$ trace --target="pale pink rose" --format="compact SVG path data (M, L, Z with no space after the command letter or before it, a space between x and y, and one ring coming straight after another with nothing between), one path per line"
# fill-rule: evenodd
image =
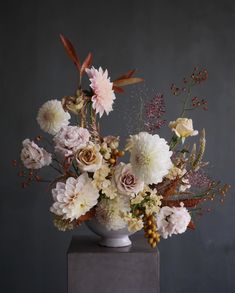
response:
M35 143L34 142L29 140L30 139L26 139L21 143L23 144L23 148L21 152L21 159L25 167L29 169L39 169L45 166L47 166L51 164L52 160L52 155L45 150L46 149L41 148Z
M182 204L181 207L173 207L165 206L161 208L159 213L157 217L157 225L158 231L163 238L165 239L174 234L181 234L185 232L191 220L191 217L187 209Z
M88 142L90 137L90 133L87 129L75 126L64 126L66 127L62 127L62 128L54 138L56 152L60 153L66 157L73 155L80 149L84 147L85 147Z
M86 69L86 73L87 73L91 82L90 86L93 90L94 94L92 97L92 103L93 110L94 108L97 114L98 112L101 118L103 114L105 111L108 116L109 112L113 110L112 106L115 99L116 98L113 89L113 84L108 77L108 72L107 70L103 71L103 70L100 66L98 70L93 67L90 69Z
M131 164L127 164L121 163L116 167L114 174L114 179L119 193L125 195L133 195L143 190L144 186L144 182L137 178L133 173Z

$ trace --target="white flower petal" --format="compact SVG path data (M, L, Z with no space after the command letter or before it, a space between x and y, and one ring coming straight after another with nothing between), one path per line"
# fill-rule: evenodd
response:
M60 101L56 100L50 100L45 103L42 106L39 110L37 118L37 121L41 128L41 129L50 134L54 135L59 132L59 131L63 126L67 126L69 124L69 120L71 117L69 113L64 111L64 110Z

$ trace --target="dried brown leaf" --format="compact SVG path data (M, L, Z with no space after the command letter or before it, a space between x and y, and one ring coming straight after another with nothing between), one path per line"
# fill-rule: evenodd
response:
M85 59L81 67L80 74L82 75L84 73L85 69L90 67L91 65L92 59L92 55L90 52Z
M78 225L85 221L86 221L92 218L92 216L93 218L95 214L95 210L93 209L89 211L84 215L80 216L76 221Z
M144 79L143 78L133 77L129 78L121 79L113 81L113 84L116 86L121 87L119 86L123 86L139 83L144 81Z
M130 70L126 73L117 78L115 81L117 80L126 79L132 77L137 70L135 68L134 70Z
M113 86L113 88L114 92L119 93L123 93L124 91L121 87Z
M165 206L176 207L180 207L180 204L183 203L185 207L190 208L196 207L199 204L203 201L203 198L195 198L191 199L185 199L169 200L162 200L162 205Z
M181 179L177 178L173 181L171 181L171 183L167 185L167 187L163 190L165 191L161 191L161 193L164 198L167 197L171 196L176 194L176 192L179 182L180 184L180 180Z
M188 223L188 228L194 230L196 229L196 227L193 221L190 221L189 225Z
M61 34L60 35L60 39L68 55L74 63L79 70L81 70L81 65L80 61L72 44L66 37Z

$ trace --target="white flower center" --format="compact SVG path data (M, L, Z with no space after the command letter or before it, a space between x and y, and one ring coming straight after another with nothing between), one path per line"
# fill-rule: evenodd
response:
M137 163L137 164L142 165L149 165L151 161L151 159L150 155L147 155L143 153L142 153L138 155L137 154L135 158Z
M55 116L56 115L52 112L50 111L46 111L48 112L45 112L43 116L46 122L47 120L49 122L54 120Z

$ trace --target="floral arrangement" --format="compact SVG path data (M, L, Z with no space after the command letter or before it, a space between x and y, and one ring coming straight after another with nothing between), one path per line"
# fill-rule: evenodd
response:
M183 109L179 118L169 123L169 127L172 132L172 139L168 142L155 133L158 129L167 124L163 117L165 110L163 94L156 94L151 101L146 103L143 108L146 118L143 131L130 136L127 140L125 149L119 150L119 137L111 136L102 137L99 120L104 114L108 115L113 109L113 105L117 93L122 93L125 86L142 82L142 78L134 77L136 71L132 70L112 81L108 76L108 71L101 68L91 67L92 57L90 52L82 64L71 42L61 35L61 40L69 56L75 64L79 74L79 86L75 95L67 96L59 100L55 99L47 101L38 111L37 122L42 130L51 135L52 142L45 137L37 136L34 140L24 139L21 154L21 162L13 161L14 165L20 168L19 174L23 179L22 187L26 187L32 182L49 182L40 176L39 172L42 167L49 166L59 174L50 183L53 201L50 211L54 214L54 224L58 229L63 231L74 228L96 216L97 221L109 230L117 230L127 227L129 231L134 232L144 229L147 240L154 249L161 237L165 239L172 235L184 233L188 228L195 229L195 217L204 211L202 205L205 201L212 200L218 195L222 201L230 186L211 179L204 169L208 163L203 160L206 142L204 128L200 133L199 142L191 146L185 143L186 139L199 134L193 127L193 119L186 118L185 114L194 109L199 108L208 109L206 100L193 97L192 92L193 87L202 83L208 78L208 70L195 68L193 72L188 78L184 78L182 87L178 87L174 84L170 87L173 95L183 97ZM85 75L90 81L88 90L83 88L82 79ZM129 153L129 163L124 163L119 160L125 153ZM39 146L38 142L47 144L51 148L50 152ZM76 123L72 124L72 116L76 117Z

